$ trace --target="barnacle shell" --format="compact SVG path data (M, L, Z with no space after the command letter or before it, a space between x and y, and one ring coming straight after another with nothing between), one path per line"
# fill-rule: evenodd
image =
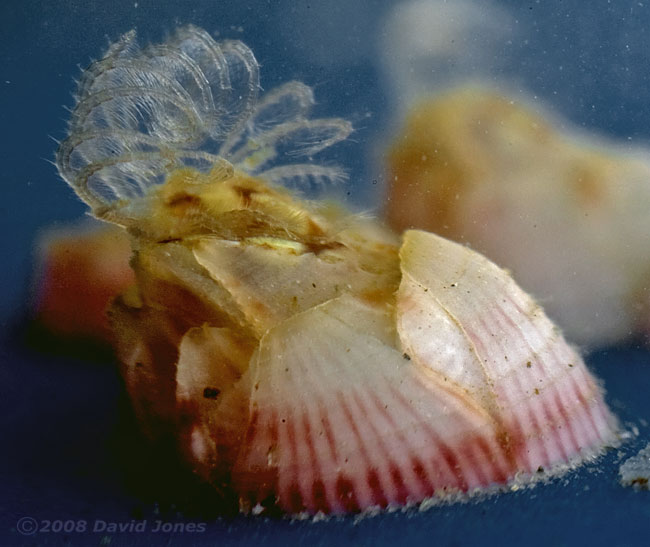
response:
M280 138L300 126L302 150L308 141L311 155L322 143L323 127L340 139L350 130L343 120L305 120L303 108L294 109L307 89L295 83L250 106L241 120L219 136L225 143L246 140L245 151L237 156L224 144L210 169L192 162L204 144L199 138L188 153L184 144L132 153L128 148L159 139L158 127L177 132L169 106L150 107L160 82L197 68L212 83L229 67L194 58L221 48L199 29L185 27L161 52L174 61L181 48L187 56L168 66L147 49L138 51L126 37L129 53L123 58L119 44L82 79L81 104L98 105L102 80L114 82L113 97L121 97L111 108L93 106L85 116L102 116L101 129L75 127L80 118L73 113L72 135L62 146L60 169L65 178L93 208L95 215L126 226L133 240L136 286L119 296L110 312L126 383L145 430L152 436L173 432L190 466L219 490L233 493L243 510L256 512L276 505L289 513L341 513L422 501L429 497L504 484L518 474L534 474L542 467L551 471L594 454L616 439L616 422L604 403L602 392L579 357L532 299L519 289L506 272L469 249L429 233L408 230L401 239L375 222L323 203L303 201L272 181L268 170L254 173L251 167L276 156ZM333 174L337 171L307 164L298 168L277 165L271 173ZM129 75L131 86L107 76L124 66L153 73L147 77ZM98 130L106 140L128 137L116 154L94 147ZM148 123L121 128L127 113L149 107ZM255 61L242 44L227 46L249 65ZM211 105L213 127L219 127L220 102ZM168 169L149 169L164 156L171 164ZM194 107L189 95L173 106ZM194 72L190 82L204 81ZM139 162L147 154L146 170Z
M559 129L559 123L508 96L478 87L466 86L439 96L425 97L410 110L403 128L390 147L387 178L389 186L386 210L388 221L397 231L414 227L429 230L466 243L511 269L519 282L543 301L548 313L559 323L570 340L591 346L613 343L646 329L650 318L650 220L650 166L646 151L626 149L615 143Z

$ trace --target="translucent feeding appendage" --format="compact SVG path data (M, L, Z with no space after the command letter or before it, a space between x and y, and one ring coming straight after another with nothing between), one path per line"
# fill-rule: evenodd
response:
M68 137L62 143L55 159L60 173L97 217L130 226L138 217L137 198L146 196L150 188L162 183L170 172L181 167L190 167L203 171L216 170L225 179L231 177L235 169L284 185L317 184L344 179L344 172L336 167L312 164L309 157L347 137L353 128L343 119L308 119L314 101L311 89L300 82L288 82L259 99L259 66L251 50L240 41L215 42L206 31L193 26L184 26L164 43L140 48L133 30L110 46L104 58L91 64L80 79L76 104L72 112Z

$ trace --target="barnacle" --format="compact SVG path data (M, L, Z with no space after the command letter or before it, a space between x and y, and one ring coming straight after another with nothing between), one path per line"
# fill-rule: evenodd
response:
M70 137L62 144L57 161L62 176L92 208L94 216L125 226L131 237L136 285L118 296L110 311L124 377L142 426L152 436L172 432L190 466L219 490L232 492L243 510L257 512L276 505L289 513L341 513L422 501L429 497L485 488L543 468L553 471L594 454L616 439L616 422L604 403L602 392L580 358L532 300L501 269L473 251L432 234L409 230L401 238L372 221L331 205L303 200L278 183L292 179L339 179L341 170L310 163L284 164L286 157L311 156L348 135L351 126L342 120L308 120L311 92L303 84L289 83L256 102L258 68L250 51L241 42L216 43L202 30L185 26L164 45L138 49L129 33L81 78L79 101L73 112Z

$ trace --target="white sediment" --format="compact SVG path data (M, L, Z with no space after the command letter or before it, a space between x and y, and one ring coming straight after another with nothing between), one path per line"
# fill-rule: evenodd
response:
M650 442L639 453L623 462L619 468L620 481L625 486L630 486L640 490L648 490L650 481Z

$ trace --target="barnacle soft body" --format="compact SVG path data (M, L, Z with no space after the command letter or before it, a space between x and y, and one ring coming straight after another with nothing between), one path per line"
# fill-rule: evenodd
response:
M69 138L62 145L58 159L60 172L99 217L124 226L132 237L137 285L117 298L110 313L126 382L139 417L149 435L174 432L179 448L193 469L220 490L232 492L243 509L256 511L276 505L288 512L338 513L419 501L450 492L466 492L507 482L515 476L576 463L616 440L616 424L586 366L532 299L520 290L506 272L471 250L429 233L409 230L400 238L374 222L331 205L299 199L280 182L341 178L338 169L311 163L312 155L347 136L351 127L341 119L309 120L310 90L301 84L289 83L257 100L257 63L243 43L216 43L200 29L185 26L164 46L137 47L128 34L85 72ZM303 154L309 162L282 164Z

